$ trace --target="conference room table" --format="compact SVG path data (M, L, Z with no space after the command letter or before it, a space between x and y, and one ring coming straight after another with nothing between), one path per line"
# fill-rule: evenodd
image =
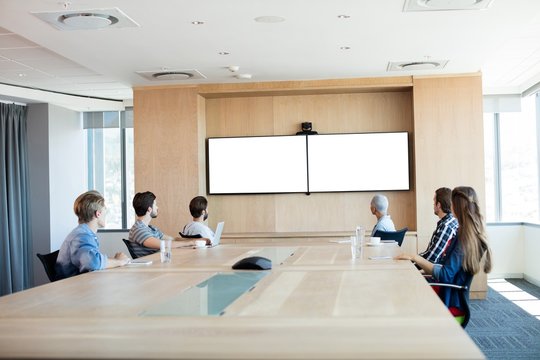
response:
M0 298L0 358L139 359L478 359L484 359L483 354L453 318L410 261L398 261L390 258L401 251L396 244L386 244L375 247L363 247L361 257L353 260L349 244L322 243L312 244L258 244L221 245L213 248L174 248L171 263L160 263L159 254L147 256L153 263L148 265L133 265L88 273L34 288ZM264 256L272 260L273 268L267 271L231 270L232 263L249 256Z

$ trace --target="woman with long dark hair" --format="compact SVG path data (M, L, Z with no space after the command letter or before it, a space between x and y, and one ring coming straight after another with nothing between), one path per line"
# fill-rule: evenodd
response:
M491 256L491 251L488 245L484 222L479 208L477 194L473 188L465 186L453 188L452 195L452 211L459 224L456 237L451 242L444 254L444 260L439 264L434 264L418 255L401 254L396 259L412 260L427 274L432 276L433 282L447 283L469 287L473 276L482 270L486 273L490 272L492 267ZM460 308L460 302L457 293L449 288L440 288L439 295L448 307L455 307Z

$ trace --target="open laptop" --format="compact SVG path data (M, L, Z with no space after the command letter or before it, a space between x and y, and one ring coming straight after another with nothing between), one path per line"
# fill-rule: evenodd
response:
M219 222L217 225L214 237L214 241L213 241L212 245L211 245L207 247L212 247L216 246L220 244L221 237L224 225L224 222Z

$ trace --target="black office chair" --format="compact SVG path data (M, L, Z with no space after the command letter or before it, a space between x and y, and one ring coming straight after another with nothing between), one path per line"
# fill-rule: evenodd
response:
M159 249L148 248L126 239L122 239L128 249L129 252L132 258L133 259L137 259L137 258L153 254L160 251L159 250Z
M183 238L189 238L193 239L202 238L202 235L201 234L189 235L184 234L181 232L179 232L179 235Z
M395 231L385 231L377 230L373 236L376 237L380 237L382 241L383 240L393 240L397 242L399 247L400 246L401 246L403 242L404 238L405 235L408 230L407 226L405 228Z
M55 251L47 254L41 254L37 253L36 255L42 263L44 267L46 273L51 283L57 280L60 280L58 276L57 275L55 267L57 259L59 253L59 249Z

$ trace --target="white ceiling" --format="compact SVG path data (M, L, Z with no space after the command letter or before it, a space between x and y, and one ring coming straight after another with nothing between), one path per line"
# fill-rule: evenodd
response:
M171 84L242 82L319 79L483 72L484 93L520 93L540 81L540 0L493 0L486 10L403 12L406 0L106 0L73 0L64 3L58 0L0 0L0 83L25 86L73 94L116 99L132 99L131 86ZM97 9L118 8L140 26L91 30L59 30L37 17L32 12ZM140 71L185 70L198 70L206 79L150 81L135 72ZM443 69L410 71L387 71L389 62L449 60ZM284 18L284 22L264 23L253 20L261 16L278 16ZM236 79L234 74L250 74L252 79ZM468 0L422 0L443 3L455 1L463 3ZM230 72L228 66L239 66L239 72ZM193 25L192 21L203 21L203 25ZM345 14L350 18L337 18Z

